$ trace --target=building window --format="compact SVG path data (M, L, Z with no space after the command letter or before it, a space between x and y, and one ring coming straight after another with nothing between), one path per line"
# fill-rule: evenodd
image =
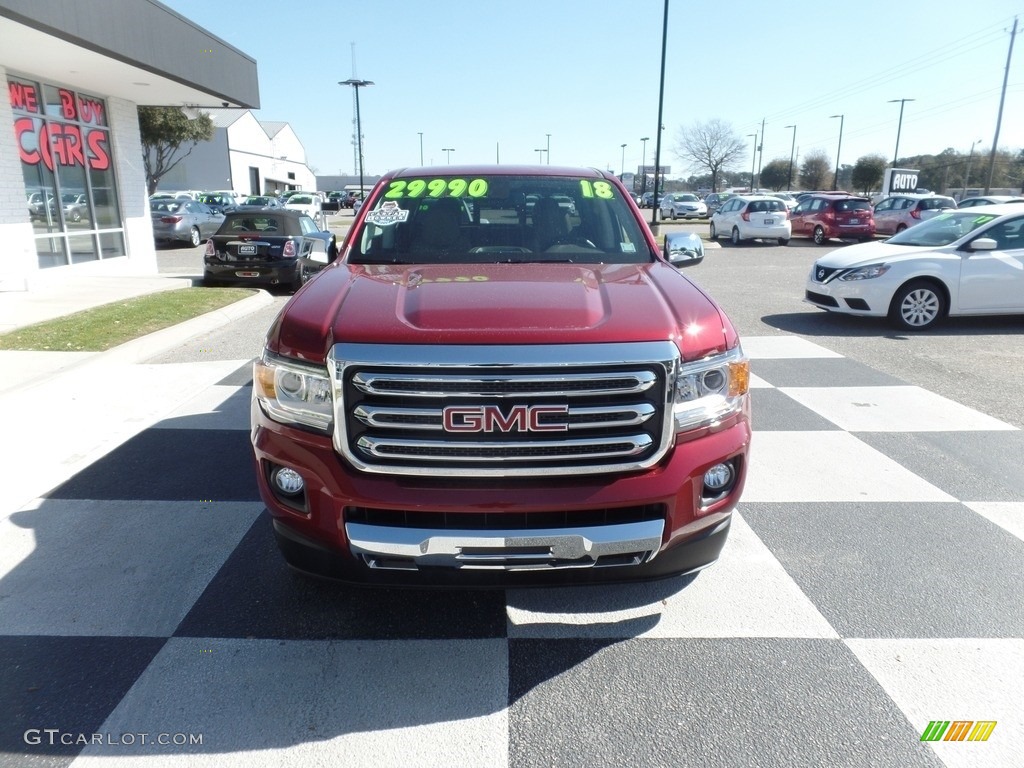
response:
M110 134L105 101L97 97L58 86L8 77L9 98L14 114L14 127L26 191L30 219L34 230L39 267L44 268L125 255L124 237L113 165Z

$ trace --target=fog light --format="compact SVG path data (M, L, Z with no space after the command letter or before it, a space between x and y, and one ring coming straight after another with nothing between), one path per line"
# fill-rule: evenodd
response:
M284 467L280 467L271 472L271 478L273 483L281 493L291 496L294 496L302 493L304 489L304 482L301 476L295 470Z
M727 463L719 463L707 470L704 476L704 481L705 489L713 494L719 493L727 488L733 483L734 473L732 466Z

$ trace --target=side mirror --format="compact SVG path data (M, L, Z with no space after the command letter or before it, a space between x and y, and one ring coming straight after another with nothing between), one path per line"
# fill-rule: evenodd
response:
M698 264L703 260L704 254L703 242L697 234L690 232L674 232L665 236L663 255L669 263L679 268Z
M998 249L998 242L992 238L982 237L970 242L969 246L969 250L974 251L993 251Z

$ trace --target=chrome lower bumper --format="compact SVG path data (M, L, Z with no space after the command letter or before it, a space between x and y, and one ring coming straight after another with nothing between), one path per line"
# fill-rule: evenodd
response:
M664 527L664 520L574 528L524 530L461 530L405 528L353 523L345 524L352 553L374 569L413 570L423 567L517 571L638 565L652 560L660 549Z

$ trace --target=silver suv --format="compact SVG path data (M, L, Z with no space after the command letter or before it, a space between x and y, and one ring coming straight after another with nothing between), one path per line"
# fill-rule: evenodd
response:
M953 198L939 195L914 195L909 194L891 196L880 201L875 205L874 216L877 235L892 235L934 216L943 211L957 209L957 204Z

